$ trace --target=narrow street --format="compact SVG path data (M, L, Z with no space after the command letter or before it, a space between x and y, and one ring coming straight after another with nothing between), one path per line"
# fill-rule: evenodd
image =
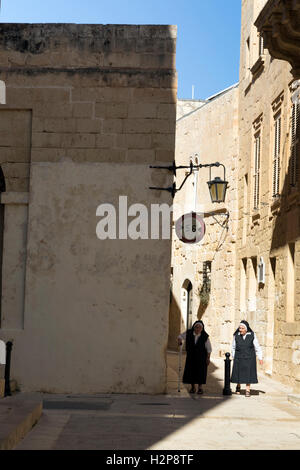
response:
M244 394L227 397L222 396L223 384L223 359L214 359L211 364L208 382L203 396L189 395L185 386L181 385L181 392L177 391L178 377L178 357L176 353L168 353L168 393L164 395L133 395L99 394L91 396L81 395L43 395L43 413L39 422L18 446L15 450L46 450L50 449L65 450L210 450L255 450L259 449L276 450L300 450L300 407L288 401L289 388L260 375L259 384L254 386L250 398L246 398Z

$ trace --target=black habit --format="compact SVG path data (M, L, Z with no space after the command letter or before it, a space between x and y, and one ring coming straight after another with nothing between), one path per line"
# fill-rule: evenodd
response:
M237 333L234 335L236 344L233 366L231 381L232 383L245 384L251 384L258 383L257 375L256 358L255 348L253 343L254 341L254 333L252 330L250 333L245 335L245 340L241 334Z
M187 353L185 367L183 377L183 383L190 384L206 384L207 370L207 352L205 346L205 344L209 336L203 329L195 345L195 337L193 333L193 327L187 331L186 336L186 349Z

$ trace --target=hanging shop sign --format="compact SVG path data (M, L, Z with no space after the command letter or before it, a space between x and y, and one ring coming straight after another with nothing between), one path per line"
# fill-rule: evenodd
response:
M175 225L175 232L178 237L182 242L191 244L200 242L205 234L205 224L201 216L194 212L182 215L176 222Z

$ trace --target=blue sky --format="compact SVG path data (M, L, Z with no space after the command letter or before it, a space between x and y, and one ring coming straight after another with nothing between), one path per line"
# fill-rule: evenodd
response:
M178 74L178 98L192 98L192 85L195 86L195 99L203 99L233 84L238 82L241 0L103 0L2 0L0 22L59 22L113 24L176 24L178 28L176 63Z

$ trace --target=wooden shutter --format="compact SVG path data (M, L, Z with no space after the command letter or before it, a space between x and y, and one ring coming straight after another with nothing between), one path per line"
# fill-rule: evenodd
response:
M281 116L279 116L275 119L274 126L274 145L273 168L273 197L275 197L279 196L280 182L280 151L281 129Z
M260 135L259 135L255 137L254 152L254 202L254 209L257 209L259 205L260 187Z
M300 105L295 103L294 103L292 107L291 126L291 151L289 167L289 178L291 186L296 186L298 180L299 174L298 150L299 146L298 145L299 121L300 117Z
M259 56L263 55L264 53L264 40L262 35L259 35Z

